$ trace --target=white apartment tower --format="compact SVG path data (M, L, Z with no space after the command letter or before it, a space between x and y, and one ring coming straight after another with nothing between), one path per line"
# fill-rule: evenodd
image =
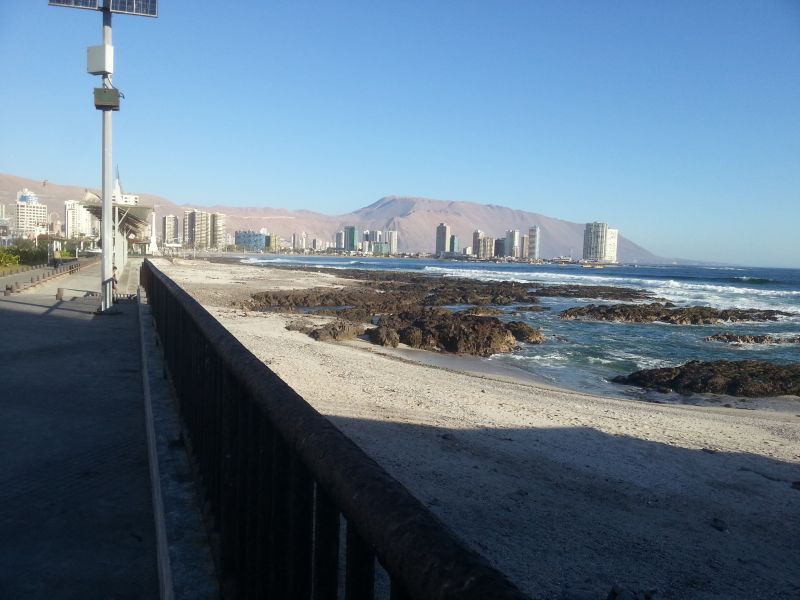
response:
M603 222L586 223L584 234L583 255L584 260L591 262L617 263L617 255L618 230L609 228L607 223Z
M527 258L537 260L540 258L540 245L541 231L540 226L534 225L529 228L528 239L529 237L528 251Z
M89 236L93 235L95 227L95 220L89 212L79 201L70 200L65 202L65 234L66 238L70 239L83 236Z
M390 255L394 255L398 253L398 232L395 230L386 230L384 233L384 240L388 245L388 252Z
M17 199L14 216L12 222L11 229L16 230L17 234L22 236L27 235L35 235L46 233L47 229L48 215L48 209L46 205L39 203L38 196L26 188L17 193Z
M437 256L448 252L451 234L450 233L450 227L444 223L440 223L436 229L436 240L435 253Z
M512 257L516 258L520 257L521 247L520 230L509 230L506 232L505 253L506 257Z
M163 217L162 220L162 239L164 244L171 244L178 243L179 235L179 221L177 216L171 214Z

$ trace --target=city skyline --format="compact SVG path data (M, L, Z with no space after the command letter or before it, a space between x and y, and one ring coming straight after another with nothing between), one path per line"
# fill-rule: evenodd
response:
M630 1L610 6L571 3L459 6L418 2L366 8L353 2L316 7L267 5L247 0L220 14L197 13L190 22L179 17L187 2L164 3L157 20L119 18L115 21L116 83L127 95L115 120L115 163L124 164L128 189L162 195L181 205L301 207L327 214L343 214L392 194L503 205L581 223L607 219L658 255L692 259L754 265L799 266L800 253L791 242L800 212L800 119L795 108L800 102L799 4L786 1L755 5L743 1L649 5ZM13 92L0 97L0 122L10 143L0 148L0 171L95 188L98 182L99 119L91 103L92 78L85 73L85 47L99 43L99 22L91 12L54 9L42 2L2 3L0 12L0 77ZM240 80L258 101L251 107L242 105Z

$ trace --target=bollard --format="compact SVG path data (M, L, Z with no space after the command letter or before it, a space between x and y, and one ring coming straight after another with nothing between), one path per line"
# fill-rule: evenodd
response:
M19 282L14 282L13 285L13 290L14 292L18 292L20 288L20 286Z
M9 289L5 289L4 292L4 296L9 296L11 295L11 291Z
M35 278L36 277L32 276L30 281L32 285L34 282L35 284Z
M64 288L58 288L57 290L56 299L60 301L63 300L63 296Z

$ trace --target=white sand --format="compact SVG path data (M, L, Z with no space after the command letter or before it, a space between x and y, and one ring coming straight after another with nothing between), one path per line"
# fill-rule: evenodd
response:
M399 353L360 341L337 344L316 342L304 334L285 330L287 321L305 317L251 312L230 307L258 290L352 284L329 275L220 264L157 261L157 265L197 297L215 317L282 378L404 484L454 530L534 598L604 598L614 584L642 592L657 589L656 598L800 598L800 490L791 486L800 479L800 419L797 413L644 403L582 394L492 374L473 374L417 364L399 357Z

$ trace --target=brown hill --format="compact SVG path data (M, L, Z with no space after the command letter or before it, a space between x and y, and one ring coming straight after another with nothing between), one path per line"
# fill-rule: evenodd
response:
M579 257L582 250L584 224L569 222L535 213L494 205L486 205L462 201L444 201L422 198L387 196L368 206L351 213L333 216L309 211L269 208L217 206L195 208L226 213L228 231L265 229L286 238L303 231L310 237L333 241L335 233L347 225L354 225L359 229L398 230L399 250L410 252L433 252L435 243L435 228L441 222L448 223L452 233L459 236L462 248L472 244L472 231L479 228L492 237L502 237L507 229L518 229L524 234L532 224L541 227L541 257L571 256ZM81 199L88 189L80 186L67 186L0 174L0 203L13 203L19 190L26 187L38 194L43 203L50 205L50 210L63 214L63 200ZM665 261L620 235L618 249L619 260L625 262L657 263ZM179 206L162 197L140 193L140 203L156 207L157 219L167 214L174 214L181 218L188 205Z

